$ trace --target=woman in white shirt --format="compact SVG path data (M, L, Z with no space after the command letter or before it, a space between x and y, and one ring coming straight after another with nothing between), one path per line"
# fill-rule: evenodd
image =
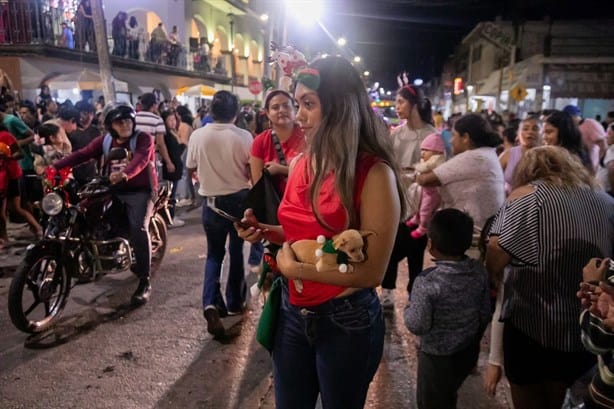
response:
M441 186L442 208L456 208L466 212L473 218L475 229L481 230L488 218L494 215L503 204L505 197L503 172L494 148L502 142L499 135L493 131L488 121L477 114L466 114L455 123L451 141L454 157L432 171L417 175L417 182L423 186Z
M402 172L402 178L405 188L409 188L413 180L413 165L420 161L420 145L427 136L437 132L434 126L431 103L425 96L421 88L411 85L404 85L397 92L395 109L400 119L405 120L405 124L394 129L391 133L395 157ZM411 230L402 222L399 226L392 255L382 283L382 297L381 301L384 308L389 309L393 307L393 298L392 291L396 287L397 269L398 262L407 257L408 261L410 279L407 288L409 293L415 277L422 271L424 254L427 241L426 235L418 239L414 239L410 236ZM414 214L407 214L408 218Z

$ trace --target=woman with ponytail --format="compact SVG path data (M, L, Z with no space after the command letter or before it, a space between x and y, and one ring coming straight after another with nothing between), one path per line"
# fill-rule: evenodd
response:
M401 120L405 120L405 124L394 129L391 134L395 157L402 171L402 177L406 190L413 182L414 171L413 166L419 162L421 151L420 147L424 139L429 135L438 132L435 128L430 101L426 98L422 89L413 85L405 85L397 90L396 103L395 107L397 114ZM398 262L407 257L408 261L410 279L407 288L409 293L414 278L422 271L424 252L427 242L426 236L415 239L410 236L411 229L402 222L399 226L392 255L382 283L382 304L384 308L389 309L393 308L393 291L396 286ZM415 215L407 214L408 218Z

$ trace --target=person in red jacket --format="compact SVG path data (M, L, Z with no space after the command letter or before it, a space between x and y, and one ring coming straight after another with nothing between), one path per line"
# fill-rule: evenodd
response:
M136 113L132 107L125 103L109 102L103 110L104 124L108 133L92 140L89 144L53 165L56 169L73 166L108 155L108 150L115 147L126 148L129 152L128 158L120 163L103 164L103 174L108 176L111 184L116 185L113 196L125 206L129 222L130 239L135 251L136 265L135 272L139 278L139 284L132 298L133 304L140 305L145 303L149 300L151 292L150 276L151 248L148 226L153 212L153 198L157 189L157 178L154 166L154 145L152 135L136 130L135 119ZM105 139L108 144L105 150Z
M10 212L15 213L20 216L29 224L31 231L35 234L36 238L40 238L43 233L42 228L30 212L21 207L21 197L19 184L19 180L22 176L22 171L18 163L17 158L20 152L17 140L7 129L4 125L0 123L0 240L6 242L8 238L6 226L7 226L7 204Z

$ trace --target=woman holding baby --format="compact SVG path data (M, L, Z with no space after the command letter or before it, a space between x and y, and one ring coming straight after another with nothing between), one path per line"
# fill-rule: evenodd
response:
M278 266L285 278L280 312L272 355L277 408L314 408L319 394L324 407L347 408L363 408L369 385L378 367L382 355L384 340L384 324L382 310L374 288L380 284L389 259L400 217L404 212L402 189L385 125L370 108L369 100L359 75L347 60L337 57L328 57L316 61L298 73L295 96L298 105L297 120L306 137L306 153L298 156L291 164L287 187L278 212L280 226L260 225L249 208L243 222L253 226L246 229L236 226L240 236L251 243L265 239L284 245L277 256ZM375 233L367 238L365 262L351 264L347 274L335 268L318 272L313 264L299 262L290 247L290 243L323 235L328 239L348 228L367 230ZM302 293L296 290L294 283L297 278L303 282Z

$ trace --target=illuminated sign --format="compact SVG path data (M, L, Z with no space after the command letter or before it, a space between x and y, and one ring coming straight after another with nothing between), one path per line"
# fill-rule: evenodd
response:
M454 95L459 95L463 93L464 89L463 79L459 77L458 77L454 79L454 87L453 89Z

